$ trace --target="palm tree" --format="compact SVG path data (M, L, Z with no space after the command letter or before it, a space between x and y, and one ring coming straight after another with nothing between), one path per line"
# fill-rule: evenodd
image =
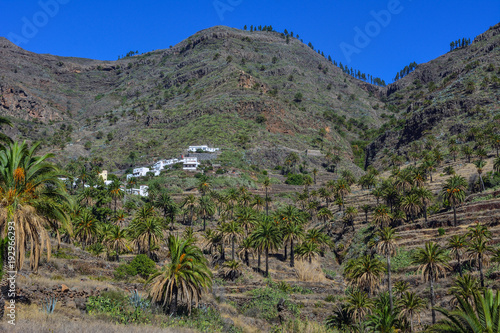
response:
M305 242L312 243L317 245L321 252L324 252L326 248L330 246L331 245L331 241L327 235L319 229L315 228L316 229L309 229L306 234L305 237Z
M309 263L312 263L312 259L316 257L320 252L320 249L317 243L307 240L306 240L297 247L295 252L298 257L303 259L307 259Z
M401 237L396 235L396 231L390 227L386 227L381 229L380 229L375 233L376 243L376 247L379 253L386 256L387 264L387 275L388 287L390 302L391 309L393 309L393 300L391 278L391 264L390 260L391 256L395 255L397 247L396 240Z
M379 205L374 209L373 220L374 224L378 225L383 227L388 225L392 217L391 213L389 212L389 208L385 205Z
M2 239L7 228L13 227L15 231L16 270L21 270L24 262L26 248L30 246L30 269L37 272L41 255L44 249L47 248L47 256L50 260L50 239L46 228L50 228L50 221L59 221L65 229L71 231L71 225L65 208L69 205L70 200L63 183L57 178L63 175L56 166L46 161L54 155L35 156L39 143L33 144L31 148L24 142L20 143L15 142L0 151L0 208L0 227Z
M410 284L406 281L399 280L401 281L396 281L394 284L394 289L399 297L403 297L402 296L405 292L409 290L410 286Z
M494 159L493 170L494 168L495 172L500 173L500 157L498 157Z
M263 185L265 189L265 195L266 209L266 213L267 217L269 215L268 213L269 209L268 202L269 202L268 197L269 199L268 193L268 189L270 186L271 185L269 177L266 177L264 180Z
M404 196L401 202L401 207L404 212L411 217L412 222L415 223L415 217L419 214L422 209L422 203L420 198L415 194L411 194Z
M273 220L266 216L262 217L254 231L251 236L255 245L257 248L265 251L266 263L265 276L268 277L269 275L269 251L278 249L281 242L282 244L281 233L277 225Z
M401 324L398 318L399 316L397 312L390 309L390 305L387 301L388 298L386 293L382 293L375 301L375 307L372 312L372 314L367 316L366 321L366 325L369 332L373 332L388 333L398 332L397 328L400 328Z
M91 244L91 243L97 235L99 228L99 223L97 219L88 211L84 210L77 218L75 225L75 232L74 234L75 238L79 240L82 244L84 248Z
M196 197L192 194L190 194L183 198L183 199L181 203L181 207L185 209L188 209L190 213L189 218L189 224L192 225L195 207L196 207L196 201L197 203Z
M465 235L454 235L449 239L447 248L450 250L450 254L455 255L457 260L458 266L458 270L461 277L462 277L462 273L461 256L463 252L466 247L466 239Z
M167 304L172 315L177 314L177 304L179 293L181 298L186 301L190 313L192 303L198 304L204 290L211 288L212 282L212 274L209 269L207 261L204 257L200 249L190 242L171 235L168 239L168 245L170 261L166 263L160 271L149 279L150 285L149 293L152 298L153 302L161 303L165 309Z
M422 167L425 171L430 177L430 182L432 182L432 173L435 169L436 165L436 161L432 158L428 158L423 162Z
M496 333L500 332L500 291L496 290L496 292L491 289L488 289L483 292L475 292L473 297L475 301L470 303L466 297L457 296L458 308L451 311L441 308L435 309L446 317L437 324L430 327L428 331L439 333L455 332L460 333L475 333L492 332Z
M347 194L351 193L351 189L349 184L347 180L344 178L339 178L336 183L335 191L338 193L340 197L342 202L344 202L344 199Z
M454 175L446 180L445 185L444 185L441 193L453 208L454 216L454 225L457 226L456 209L457 205L465 200L466 191L467 187L467 182L464 177L458 175Z
M253 249L252 238L248 237L242 240L239 246L239 250L238 255L243 258L243 262L248 266L250 266L249 257L249 253L253 253Z
M399 318L401 319L409 317L410 323L410 332L413 332L414 328L413 322L414 316L420 321L420 313L426 306L426 301L422 298L417 295L413 292L406 291L402 296L399 302L400 311Z
M352 332L355 324L355 320L351 310L350 310L346 304L341 304L336 306L334 310L332 315L327 318L326 322L326 326L333 329L337 329L341 332Z
M290 242L290 267L294 267L294 241L299 241L304 239L305 235L304 230L302 225L295 221L286 224L282 229L283 231L283 239L285 243Z
M118 199L123 198L125 193L120 189L120 183L118 179L116 179L109 185L108 189L110 194L114 201L114 212L116 212L117 207L117 203Z
M119 261L119 254L125 250L129 250L128 241L128 234L127 230L123 229L116 225L113 225L105 237L105 243L107 247L115 252L116 261Z
M367 290L370 295L372 295L375 287L379 284L381 275L382 275L385 269L384 264L379 260L369 255L367 255L356 259L352 259L347 262L344 270L346 278L350 281L350 284L353 284L360 288Z
M477 264L480 272L480 277L481 287L484 288L484 278L483 267L487 267L489 263L490 259L490 253L492 252L492 248L488 244L488 239L481 237L475 237L470 240L468 249L467 250L470 259L474 260Z
M130 226L131 235L136 239L147 245L148 251L148 257L152 259L152 248L153 244L160 242L163 236L163 229L164 225L160 219L153 217L143 220L134 220Z
M474 153L474 150L468 145L464 145L462 149L463 154L465 155L469 163L471 162L471 158Z
M473 297L474 293L478 292L482 289L479 281L470 274L465 274L467 275L461 276L456 278L453 285L450 287L449 292L455 296L454 303L458 303L458 296L459 296L465 299L470 303L474 301Z
M434 242L427 242L424 248L418 248L413 255L412 264L419 264L418 271L421 271L424 281L429 281L430 285L432 315L432 323L434 324L436 320L434 307L435 301L434 282L438 279L441 274L445 274L447 269L449 269L448 261L449 259L444 249Z
M368 213L372 210L372 206L368 204L363 204L361 208L365 214L365 223L368 223Z
M351 225L354 232L355 229L354 226L354 220L358 212L357 208L356 208L352 206L347 206L344 213L344 219L347 225Z
M207 196L203 196L199 198L198 205L198 212L201 216L203 220L203 231L205 231L206 227L206 219L209 217L213 216L215 213L215 206L212 200Z
M376 198L377 202L377 207L379 204L380 198L384 197L383 196L383 189L380 187L375 187L370 193Z
M372 306L372 302L369 297L367 293L358 289L356 289L347 292L347 299L346 297L347 308L352 314L352 315L356 321L361 322L364 317L368 314Z
M249 232L254 226L257 221L257 216L254 210L248 207L240 207L237 211L236 215L236 219L240 225L244 228L245 231L245 235L248 236Z
M433 198L433 194L431 190L425 187L418 187L413 190L414 194L420 199L421 203L422 210L424 214L425 223L427 224L427 207L430 203Z
M488 162L482 159L481 159L473 162L477 169L477 173L478 173L480 179L481 191L484 191L485 189L484 183L482 177L483 170L487 163Z
M221 225L221 226L223 230L223 238L230 241L232 245L232 257L231 257L234 262L235 258L235 242L239 239L240 239L243 232L243 229L239 223L233 220L234 221L227 222Z
M317 215L318 219L323 219L323 222L326 226L328 219L329 221L332 217L333 219L333 213L327 207L323 207L319 209L316 215Z

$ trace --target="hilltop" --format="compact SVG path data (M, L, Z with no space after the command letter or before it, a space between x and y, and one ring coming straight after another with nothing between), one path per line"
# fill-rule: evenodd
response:
M0 40L0 70L2 77L0 107L1 113L14 119L17 125L9 134L34 140L42 139L46 146L62 158L83 156L102 157L110 169L122 168L130 151L135 151L146 159L158 157L165 152L178 154L181 147L199 142L239 150L247 149L251 160L253 148L275 149L283 146L300 150L337 147L341 149L347 162L354 161L350 142L364 136L366 130L379 128L383 121L379 115L384 112L384 106L378 98L383 89L348 76L322 56L295 38L286 38L278 32L251 32L217 26L200 32L169 49L155 51L114 61L100 61L33 54L13 45L5 39ZM91 142L91 149L83 149L86 142Z

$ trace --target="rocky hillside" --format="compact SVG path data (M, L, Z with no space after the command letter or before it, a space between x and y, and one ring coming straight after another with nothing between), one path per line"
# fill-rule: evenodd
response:
M491 122L498 110L500 24L474 39L471 45L450 52L426 64L421 64L409 75L384 88L369 84L345 74L323 56L295 38L275 32L251 32L219 26L201 31L169 49L155 51L114 61L102 61L34 54L18 47L0 37L0 115L9 117L16 123L12 129L3 129L12 137L43 141L45 150L54 152L62 164L80 156L100 159L107 169L116 171L131 166L134 161L129 156L132 151L141 158L141 163L148 163L159 157L175 156L191 144L210 144L238 154L238 159L270 168L279 163L290 149L301 151L315 149L340 151L344 165L353 169L371 164L382 166L383 157L390 153L405 155L411 142L433 136L443 140ZM365 162L362 149L368 144Z
M62 158L82 156L102 157L111 169L124 167L125 159L131 150L148 159L173 154L190 144L204 143L236 150L280 146L302 150L337 146L343 148L345 160L353 160L350 142L364 136L366 130L378 128L382 123L380 115L385 110L378 96L382 94L382 89L347 76L337 67L300 41L275 32L250 32L224 27L215 27L200 32L171 48L108 62L34 54L17 47L5 39L0 39L0 92L0 114L14 119L17 125L8 133L16 137L44 140L45 145Z
M459 142L466 142L473 138L475 133L484 131L493 126L498 126L498 117L500 109L500 23L475 38L471 45L451 51L427 63L418 65L416 69L408 75L386 87L386 95L383 99L392 113L390 122L395 126L387 126L387 130L370 144L367 149L366 164L380 165L381 159L388 151L400 155L408 155L410 143L417 141L425 142L432 137L443 143L450 139L457 138Z

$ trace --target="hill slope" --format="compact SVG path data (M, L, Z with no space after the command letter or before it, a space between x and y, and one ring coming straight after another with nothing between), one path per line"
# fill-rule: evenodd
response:
M13 135L45 140L48 146L63 147L65 142L74 144L59 156L72 157L90 154L82 148L85 142L92 141L92 156L101 156L111 164L121 167L125 157L133 150L150 158L173 154L190 144L206 143L233 149L283 146L301 150L320 147L337 146L343 149L346 160L353 160L349 142L364 135L364 130L379 127L382 123L379 115L383 110L377 97L381 92L381 88L367 84L344 74L341 70L295 38L290 38L288 43L284 36L275 32L247 32L224 27L215 27L200 32L173 47L111 62L33 54L17 47L4 39L0 41L0 72L4 79L0 84L0 113L18 119ZM325 141L321 145L320 128Z

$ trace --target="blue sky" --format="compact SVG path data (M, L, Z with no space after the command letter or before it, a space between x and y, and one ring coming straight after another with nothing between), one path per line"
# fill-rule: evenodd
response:
M467 1L457 0L426 1L420 0L340 1L317 1L313 2L289 0L195 0L157 1L107 0L45 0L35 1L13 0L0 0L0 11L2 15L0 35L33 52L107 60L113 60L131 50L142 52L166 48L179 42L200 30L217 25L241 28L245 25L271 25L278 31L288 30L300 35L305 43L311 42L315 47L336 60L360 70L391 82L396 72L413 61L419 63L426 62L448 51L450 41L464 37L472 39L500 21L500 0Z

